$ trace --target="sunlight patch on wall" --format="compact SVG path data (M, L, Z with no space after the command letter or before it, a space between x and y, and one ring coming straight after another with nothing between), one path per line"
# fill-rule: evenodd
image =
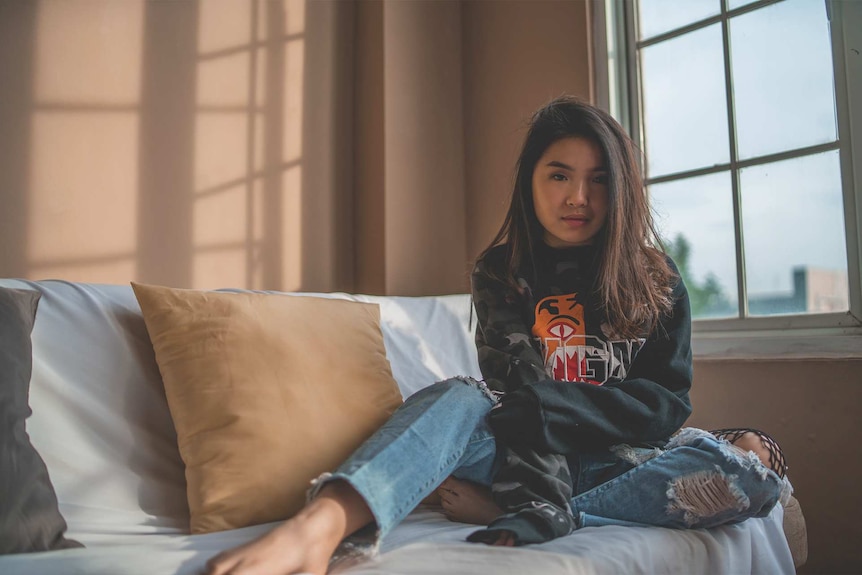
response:
M195 129L195 159L194 174L195 190L197 194L206 193L243 180L247 177L248 130L246 113L217 112L202 112L198 114Z
M247 53L237 53L222 57L204 60L198 65L197 84L197 100L200 106L212 105L217 106L244 106L248 103L249 83L249 57Z
M267 205L265 201L265 188L263 179L258 179L254 181L251 211L251 223L252 227L250 251L251 250L249 277L250 281L249 289L275 289L273 285L268 286L266 281L267 263L267 249L265 224L267 215Z
M249 171L249 161L254 148L253 134L249 130L249 122L253 122L253 109L249 102L254 38L252 28L252 12L255 2L214 1L200 3L198 41L199 57L196 98L198 109L195 124L194 197L192 207L192 286L202 288L227 287L247 287L250 265L249 208L252 180Z
M241 185L206 196L197 198L193 207L193 241L195 246L202 247L209 247L227 243L238 243L246 241L247 201L248 197L246 187Z
M137 204L139 137L138 109L140 85L144 3L95 0L84 5L70 2L39 2L36 30L34 89L27 220L26 257L29 277L40 278L53 277L76 281L119 283L135 278L137 243Z
M284 14L285 18L284 23L285 34L289 36L301 34L305 33L306 23L306 0L286 0Z
M302 173L298 163L302 157L304 54L305 0L286 2L239 1L202 2L199 23L195 140L192 248L192 274L194 287L236 287L298 290L302 283Z
M48 279L60 279L66 281L73 281L114 285L125 285L136 277L137 269L136 254L120 254L103 257L82 258L54 261L43 264L35 263L30 266L29 277L35 280Z
M254 142L253 167L255 175L259 176L264 174L267 166L267 154L266 141L268 125L268 119L266 114L258 112L254 114Z
M250 34L251 26L251 11L252 1L222 0L207 0L199 3L198 51L203 53L236 48L247 48L251 38Z
M141 84L140 63L142 51L144 1L92 0L84 4L77 2L39 2L36 41L36 64L37 70L35 92L38 103L81 105L101 104L135 106L138 102Z
M197 250L194 259L194 265L192 279L194 287L200 289L236 288L243 288L247 286L246 275L247 255L245 245L237 247L230 247L207 250Z
M300 39L288 41L285 46L284 73L285 98L283 120L283 159L285 163L298 160L302 158L303 97L305 42Z
M27 250L27 258L33 271L41 276L63 277L71 280L94 281L90 275L94 268L106 268L98 275L103 279L110 276L109 270L116 265L116 258L131 260L122 269L133 268L137 237L137 198L138 120L133 113L98 115L58 112L37 112L33 119L33 147L30 179L31 185ZM114 282L135 277L117 269ZM80 272L60 274L59 269L80 266Z
M284 47L284 67L282 81L284 89L282 136L282 160L287 166L281 177L281 197L282 215L280 223L281 230L282 290L293 291L302 289L303 271L303 178L308 176L302 170L303 149L304 87L305 41L302 35L305 30L305 2L301 0L289 0L285 4L283 29L288 40Z

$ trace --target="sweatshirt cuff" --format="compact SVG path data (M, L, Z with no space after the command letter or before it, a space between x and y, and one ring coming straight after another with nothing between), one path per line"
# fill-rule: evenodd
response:
M489 423L496 437L508 445L536 445L538 439L543 435L541 411L539 399L531 387L527 385L505 395L499 404L489 413Z

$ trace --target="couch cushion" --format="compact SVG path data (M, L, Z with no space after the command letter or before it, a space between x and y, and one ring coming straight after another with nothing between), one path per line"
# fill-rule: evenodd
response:
M52 550L81 546L77 542L65 539L66 524L59 511L57 498L44 462L31 443L24 424L31 413L28 401L32 364L31 332L33 327L40 294L34 291L0 288L0 553L11 553Z
M203 533L277 520L290 516L302 506L309 481L323 471L332 470L393 413L402 397L390 371L379 323L379 309L376 305L340 300L298 296L193 291L133 284L153 345L176 429L180 453L185 463L192 533Z

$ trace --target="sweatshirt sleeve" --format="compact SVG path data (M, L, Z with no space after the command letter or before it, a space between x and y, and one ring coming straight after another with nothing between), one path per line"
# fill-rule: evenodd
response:
M541 357L531 343L531 332L514 302L508 300L514 296L506 295L512 290L501 281L491 277L488 269L502 253L499 248L478 262L472 274L472 295L477 317L476 342L480 369L486 383L492 390L508 393L528 383L534 383L547 378Z
M679 429L691 413L689 394L692 379L691 322L689 298L683 282L679 279L673 293L675 303L671 314L663 319L642 347L624 380L599 386L587 383L544 380L530 383L505 396L499 406L490 413L490 424L496 436L513 445L522 444L539 452L564 454L622 443L638 444L662 442Z

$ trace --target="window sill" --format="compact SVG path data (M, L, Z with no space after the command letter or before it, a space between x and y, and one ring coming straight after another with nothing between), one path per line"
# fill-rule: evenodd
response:
M748 360L756 361L767 360L847 360L862 359L862 328L847 329L813 330L795 330L791 333L776 330L752 332L697 333L692 336L692 347L694 359L700 361Z

